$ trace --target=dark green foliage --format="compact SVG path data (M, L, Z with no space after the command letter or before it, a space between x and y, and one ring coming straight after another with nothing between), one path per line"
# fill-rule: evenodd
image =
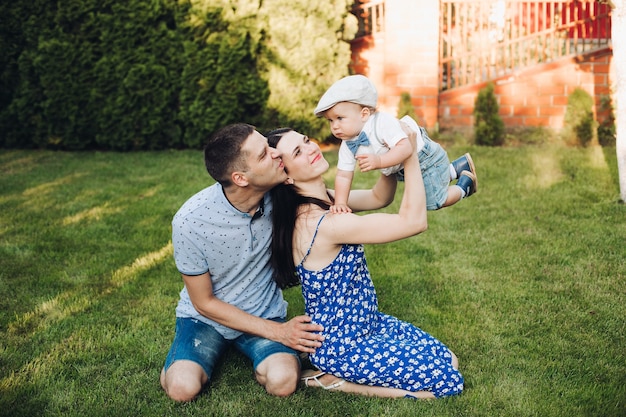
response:
M593 116L593 97L582 88L577 88L568 96L568 103L564 119L564 127L561 132L561 136L565 144L586 146L590 144L594 137L594 131L596 127L596 123Z
M181 140L181 126L176 124L177 108L177 92L179 88L179 74L184 58L180 52L182 41L180 32L175 30L174 13L176 9L169 8L162 2L151 3L132 1L128 2L117 2L110 7L110 14L105 10L98 14L98 25L101 31L95 44L100 51L93 62L93 70L86 69L94 78L90 91L92 120L97 120L96 142L99 147L122 150L137 149L159 149L178 146ZM113 51L107 50L107 46L113 46Z
M337 0L325 1L303 0L262 0L259 11L260 17L256 22L260 33L265 34L267 41L263 56L259 58L263 65L271 91L265 116L267 129L279 126L289 126L310 136L321 139L329 133L328 123L323 119L314 117L313 111L319 99L330 85L348 74L348 66L350 62L350 42L356 32L356 18L347 12L355 0Z
M599 124L597 130L598 141L600 145L604 147L611 146L615 146L616 142L616 136L615 117L610 96L605 96L601 98L600 111L606 114L606 116Z
M180 35L173 31L174 14L173 3L129 1L125 2L68 1L56 2L55 7L43 8L35 18L22 21L22 31L26 41L18 59L19 73L12 102L0 109L5 146L32 147L47 147L63 149L86 149L96 147L121 150L136 149L156 149L176 145L180 140L180 128L176 125L178 78L179 67L183 57L177 51L181 42Z
M193 34L193 38L184 42L186 61L181 75L182 85L180 97L180 120L186 127L185 146L196 147L203 144L208 133L230 122L243 121L253 124L258 124L269 94L267 83L262 79L256 57L261 54L261 46L253 41L252 36L246 29L230 28L221 17L221 10L215 8L204 15L205 24L196 26L188 24L189 31Z
M344 26L349 0L318 4L307 1L268 0L264 2L245 0L236 3L237 7L227 7L228 1L129 0L122 2L107 0L16 0L0 4L0 49L0 147L43 148L78 150L93 148L123 150L200 147L211 132L228 123L244 121L266 129L285 123L313 135L325 125L312 115L312 109L326 87L346 73L350 55L349 46L343 39L352 37ZM316 39L314 46L304 39Z
M407 92L402 92L401 95L397 113L397 116L399 119L407 115L417 121L417 117L415 113L413 103L412 105L410 94Z
M499 146L503 144L505 136L504 123L499 114L499 106L494 91L494 85L490 83L480 90L475 100L474 115L474 125L475 143L479 145L494 146Z
M32 146L32 135L41 125L41 103L43 95L42 87L34 78L34 74L32 70L32 62L36 55L35 51L31 49L38 39L38 34L48 31L53 22L47 22L45 17L54 12L55 6L53 2L42 0L12 1L0 2L0 14L1 18L0 33L0 93L0 146Z

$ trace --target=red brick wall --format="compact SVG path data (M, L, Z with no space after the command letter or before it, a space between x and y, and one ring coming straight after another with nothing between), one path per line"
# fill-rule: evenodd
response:
M385 0L385 32L354 39L352 43L352 56L351 69L353 73L362 74L370 78L377 88L379 94L378 109L396 115L402 92L409 92L418 122L429 129L437 125L438 79L438 42L439 30L438 19L439 3L435 1L417 4L401 0Z
M368 76L377 87L379 94L379 109L396 114L401 93L406 91L410 94L419 123L429 129L464 129L473 127L473 110L475 97L484 84L460 88L438 94L438 67L439 2L424 2L418 7L403 0L385 0L386 21L384 32L356 39L352 43L351 72ZM526 69L509 76L493 80L502 118L507 127L532 126L543 126L558 130L562 128L569 94L577 87L583 88L595 98L596 104L594 112L599 113L602 97L610 94L610 83L609 70L612 51L608 48L599 52ZM603 121L607 114L597 114L598 121Z
M587 56L565 59L553 63L536 66L507 77L494 80L496 94L500 108L500 115L507 127L534 126L548 127L558 131L562 128L569 95L578 87L584 88L595 100L595 112L599 111L602 97L610 94L610 79L609 74L611 55L611 50L607 49ZM443 92L439 95L438 116L440 129L472 128L473 124L473 110L475 97L484 84ZM599 120L606 118L607 114L596 114Z

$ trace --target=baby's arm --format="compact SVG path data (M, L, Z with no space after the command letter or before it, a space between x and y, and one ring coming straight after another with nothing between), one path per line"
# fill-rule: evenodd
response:
M335 179L335 203L330 208L331 213L349 213L353 211L347 205L353 177L353 171L338 170Z
M365 172L377 169L391 167L399 164L406 160L410 156L413 151L413 148L407 138L402 139L393 147L387 152L381 155L371 154L365 154L356 156L361 171Z

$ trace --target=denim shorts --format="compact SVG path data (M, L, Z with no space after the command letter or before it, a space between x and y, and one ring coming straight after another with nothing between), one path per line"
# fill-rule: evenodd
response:
M211 326L196 319L188 318L176 318L176 330L174 340L165 361L164 369L167 370L173 362L180 360L189 360L199 364L210 378L217 363L229 346L233 345L252 361L254 369L265 359L275 353L286 353L291 354L298 358L297 352L292 349L277 342L253 335L244 334L232 340L226 339ZM284 322L281 318L273 321Z
M442 207L447 198L448 187L450 183L450 171L449 167L450 163L446 152L440 145L429 138L425 129L421 128L421 133L424 140L424 146L418 154L424 185L426 196L426 205L428 210L436 210Z

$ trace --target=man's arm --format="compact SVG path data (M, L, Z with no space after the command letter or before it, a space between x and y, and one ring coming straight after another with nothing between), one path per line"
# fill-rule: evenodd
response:
M284 323L279 323L257 317L221 300L214 296L212 289L212 283L208 272L198 276L190 276L181 274L194 308L202 315L229 328L273 340L291 348L304 352L313 353L325 338L321 335L312 332L322 331L324 327L312 324L309 316L297 316Z

